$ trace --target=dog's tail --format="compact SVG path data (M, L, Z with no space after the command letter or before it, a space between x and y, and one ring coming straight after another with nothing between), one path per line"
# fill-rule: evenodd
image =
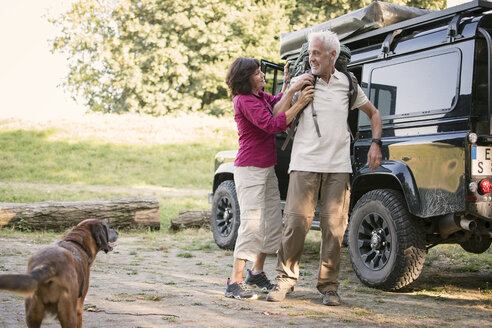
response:
M5 274L0 276L0 290L4 290L20 295L24 297L28 297L32 295L37 288L39 283L32 275L28 274Z
M3 290L26 297L32 296L40 283L45 281L53 276L54 274L51 268L41 267L42 268L37 268L27 274L4 274L0 275L0 290Z

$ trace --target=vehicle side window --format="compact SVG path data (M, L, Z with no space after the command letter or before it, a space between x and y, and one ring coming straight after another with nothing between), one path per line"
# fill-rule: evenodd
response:
M283 66L279 64L272 63L265 60L261 60L261 69L265 75L265 80L266 84L264 88L264 91L273 95L277 94L282 90L283 80Z
M380 112L383 120L390 119L442 113L450 111L457 102L461 55L457 49L446 53L426 55L427 56L399 62L381 65L374 65L370 71L368 84L365 80L362 85L370 100ZM365 115L360 115L359 126L369 125L369 121Z

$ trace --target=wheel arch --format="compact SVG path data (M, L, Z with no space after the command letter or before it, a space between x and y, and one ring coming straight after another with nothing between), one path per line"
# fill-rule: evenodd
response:
M213 184L213 190L214 194L217 188L223 181L230 180L234 180L234 163L222 163L217 169L214 175Z
M384 161L380 167L376 170L372 171L366 166L353 175L351 190L351 202L350 209L352 210L359 199L366 193L372 190L379 189L388 189L397 190L402 192L408 207L409 212L413 215L419 216L421 209L419 191L413 175L409 167L403 163L395 161Z

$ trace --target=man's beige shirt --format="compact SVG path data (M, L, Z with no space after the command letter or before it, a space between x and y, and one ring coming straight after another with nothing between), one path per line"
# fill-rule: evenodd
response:
M349 81L345 74L335 70L330 79L328 84L321 79L317 80L313 102L320 131L321 137L318 137L312 116L311 103L306 107L301 116L294 139L289 170L289 174L292 170L325 173L352 173L350 157L350 134L347 123L348 109L348 100ZM359 85L357 98L351 109L357 108L369 101Z

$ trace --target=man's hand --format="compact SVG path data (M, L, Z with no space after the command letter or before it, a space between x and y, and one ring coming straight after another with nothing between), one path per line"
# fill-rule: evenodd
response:
M382 161L382 159L381 146L375 143L372 143L367 156L367 164L371 170L376 170L380 165Z
M304 86L309 85L313 85L315 80L314 75L307 73L306 73L299 76L295 79L295 81L290 87L293 91L297 91L301 90Z

